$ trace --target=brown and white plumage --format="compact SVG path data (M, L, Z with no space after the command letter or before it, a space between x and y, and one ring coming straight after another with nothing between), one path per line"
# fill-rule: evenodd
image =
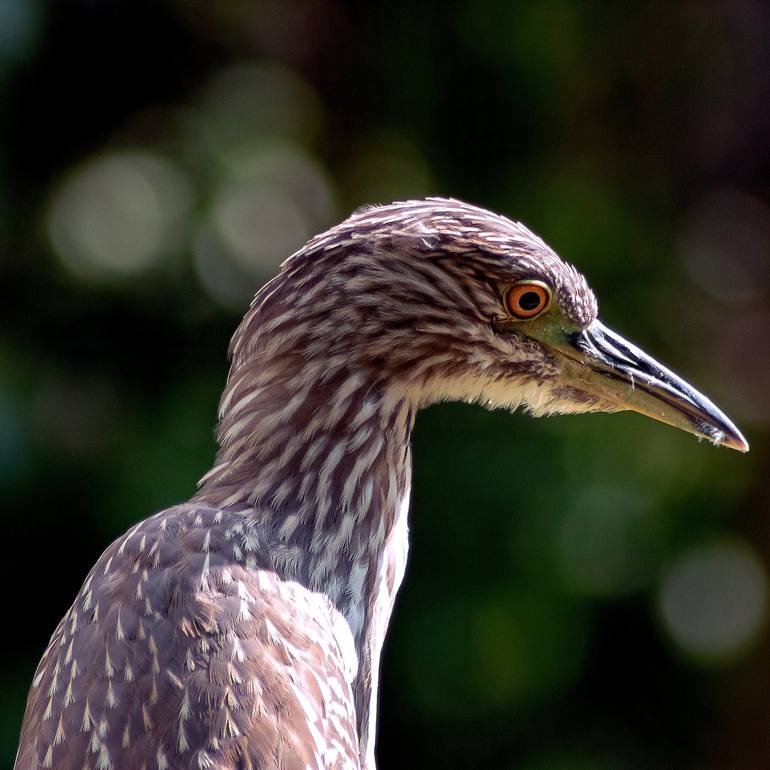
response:
M221 402L217 461L189 503L163 511L133 527L104 552L52 638L35 675L22 728L16 768L90 768L101 770L184 768L373 768L378 666L383 639L406 562L411 430L417 409L438 400L459 399L535 412L649 409L649 399L666 400L652 385L618 396L619 371L631 361L657 382L686 386L620 338L598 326L596 302L584 279L524 226L456 200L429 199L367 209L312 240L285 262L278 276L260 290L232 340L232 366ZM736 428L696 391L692 408L669 395L666 410L652 416L742 449ZM552 292L552 323L518 325L504 310L500 292L521 279L540 281Z

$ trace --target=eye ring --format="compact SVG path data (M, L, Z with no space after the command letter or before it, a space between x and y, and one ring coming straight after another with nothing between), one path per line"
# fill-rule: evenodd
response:
M514 318L521 320L531 320L546 310L550 305L552 296L550 288L543 282L530 279L526 279L517 282L504 290L503 301L506 312Z

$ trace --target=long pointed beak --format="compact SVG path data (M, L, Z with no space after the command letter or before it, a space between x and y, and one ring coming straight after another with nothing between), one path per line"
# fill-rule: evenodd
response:
M560 352L580 365L576 373L579 387L617 405L619 409L632 410L709 440L713 443L745 452L749 449L748 443L736 426L716 405L686 382L634 345L596 320L584 331L568 336L566 343L557 346Z

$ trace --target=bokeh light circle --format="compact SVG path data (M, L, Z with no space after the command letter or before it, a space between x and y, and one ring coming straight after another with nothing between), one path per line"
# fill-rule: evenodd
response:
M666 575L659 589L658 608L665 629L673 641L688 655L707 662L733 658L739 655L757 638L767 619L768 601L768 587L766 571L758 556L748 544L732 539L722 538L695 547L679 556Z
M262 282L275 272L281 262L302 245L316 232L324 229L334 220L337 210L335 193L324 171L315 159L300 146L287 142L262 141L249 144L226 154L223 177L213 196L209 215L199 228L194 241L194 263L199 280L208 294L219 303L235 309L242 309Z
M80 278L99 279L136 274L149 268L174 247L181 220L189 208L191 196L190 187L182 171L166 157L145 151L125 151L112 153L90 161L75 169L55 193L47 215L47 229L52 245L66 267Z

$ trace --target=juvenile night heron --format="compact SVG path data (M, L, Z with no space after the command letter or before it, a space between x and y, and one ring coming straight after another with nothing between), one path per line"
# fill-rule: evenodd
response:
M218 459L191 500L138 523L105 550L53 635L34 676L22 728L16 767L103 770L293 768L373 768L379 656L405 563L410 475L410 434L417 409L438 401L456 399L512 409L522 406L535 415L631 409L741 452L749 448L736 426L704 396L597 320L597 303L584 278L521 224L454 200L428 199L365 209L313 239L284 263L279 274L257 293L231 344L232 364L220 407Z

